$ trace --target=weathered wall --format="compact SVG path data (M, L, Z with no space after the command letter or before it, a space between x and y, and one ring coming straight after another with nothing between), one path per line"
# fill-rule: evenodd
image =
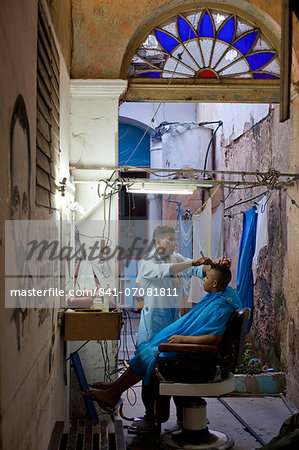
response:
M298 295L299 233L299 220L298 181L292 186L288 187L287 191L273 191L269 203L268 231L269 235L269 244L260 251L259 264L254 290L254 316L250 338L254 343L258 354L269 367L287 371L287 396L298 408L299 402L298 390L299 374L298 360L299 334ZM251 105L235 105L228 111L229 105L198 105L198 120L204 120L208 114L224 120L221 138L217 140L217 163L219 168L223 167L229 170L254 171L266 171L272 167L282 172L297 173L299 165L298 138L299 121L298 92L294 90L292 99L291 118L283 124L279 123L279 107ZM235 287L236 280L239 246L242 233L242 212L253 206L253 201L227 210L225 220L225 238L226 254L232 258L233 284ZM241 199L245 200L264 191L266 187L258 187L249 190L239 189L232 192L224 203L226 208ZM243 130L236 125L243 120ZM224 194L225 199L228 194L227 188ZM237 137L234 132L239 128ZM228 174L226 179L233 179ZM269 114L265 113L269 107Z
M220 150L216 152L216 159L215 170L221 170L225 164L225 152L220 149L225 147L241 136L245 132L254 126L268 114L270 105L266 104L234 103L196 103L196 108L197 112L196 117L197 122L206 121L212 121L221 120L223 123L219 130L218 130L214 139L216 144L216 148Z
M193 1L174 0L170 1L160 0L153 0L149 2L145 0L136 1L132 0L92 0L88 1L72 0L73 39L72 62L71 74L73 78L119 78L123 56L129 44L138 36L140 40L140 29L159 16L164 14L168 10L172 10L181 5L187 6L193 4L194 8L205 6L230 5L241 9L263 23L279 38L279 33L281 2L273 1L253 0L249 2L242 0L226 0L209 2L203 1ZM298 35L298 20L294 19L294 45ZM299 48L295 47L298 57ZM298 72L295 79L298 80Z
M288 321L286 330L287 334L287 362L288 366L287 385L287 390L288 396L299 408L299 393L298 389L299 381L299 307L298 280L299 254L298 250L299 240L299 180L295 185L288 190L289 197L287 199L287 231L287 276L285 283L287 295L288 311ZM298 91L294 93L291 114L290 145L288 154L289 164L289 171L299 172L299 109L299 96Z
M286 256L288 248L287 243L288 238L286 210L287 197L284 191L273 191L269 203L268 230L269 238L268 245L261 250L259 257L259 265L254 290L254 313L252 329L252 338L259 355L268 367L273 367L277 370L287 370L287 336L285 332L289 317L289 307L287 297L287 277L288 273ZM271 108L269 115L224 149L227 170L266 171L272 166L281 172L287 172L289 167L288 154L290 142L290 121L283 124L279 124L279 107ZM236 279L237 257L242 230L242 211L246 211L254 205L253 201L227 210L225 221L225 238L226 254L232 258L233 262L234 284ZM249 190L235 190L226 201L225 207L232 205L238 200L252 197L265 190L265 187L259 187ZM294 242L292 244L298 247L298 243Z
M44 309L4 308L5 298L4 219L53 219L54 214L35 208L35 188L36 94L37 19L37 0L29 0L25 2L3 0L1 4L0 28L2 35L0 41L0 56L1 110L0 115L1 133L0 137L1 159L1 181L0 192L1 210L0 263L1 269L0 326L0 447L4 450L25 448L30 450L47 448L53 427L57 420L64 420L64 399L63 344L57 318L57 309ZM15 197L11 197L11 185L18 187L20 199L26 198L30 209L19 203ZM16 105L21 105L21 119L16 114ZM11 160L14 169L10 175ZM16 126L11 127L15 120ZM12 202L14 206L11 211Z

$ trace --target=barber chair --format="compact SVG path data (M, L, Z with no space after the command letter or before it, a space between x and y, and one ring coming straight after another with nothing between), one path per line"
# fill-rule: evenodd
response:
M216 449L221 450L231 448L234 443L230 436L224 433L209 429L207 425L206 408L206 402L203 397L215 397L234 391L234 370L241 362L245 344L246 328L250 310L246 308L238 308L232 315L229 321L225 332L219 345L179 344L172 344L164 343L159 345L159 352L156 357L154 380L156 397L156 412L157 428L160 435L161 424L169 419L170 401L171 396L175 396L176 404L183 406L183 424L182 429L171 433L165 433L160 439L160 448L185 449ZM181 358L173 357L165 357L168 352L184 353ZM163 357L158 357L163 351Z

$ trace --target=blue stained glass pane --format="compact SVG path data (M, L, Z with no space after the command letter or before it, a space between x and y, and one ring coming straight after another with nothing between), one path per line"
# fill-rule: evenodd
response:
M279 77L278 76L266 73L254 73L253 76L254 79L279 79Z
M235 18L233 17L229 19L220 30L217 36L217 38L229 43L231 43L232 40L234 36L236 22L235 24Z
M258 69L266 64L272 59L275 54L274 52L262 52L260 53L255 53L246 57L247 60L250 66L253 71Z
M196 37L195 33L194 32L188 22L180 16L178 16L178 28L181 40L184 42L188 40Z
M254 43L257 35L258 33L257 31L253 31L240 38L232 45L237 49L244 55L250 50Z
M140 73L135 76L136 77L153 77L160 78L160 72L142 72L144 73Z
M167 51L169 54L179 43L179 41L173 37L166 33L161 30L155 30L156 36L159 42L163 49Z
M205 12L200 22L199 30L198 35L199 33L199 37L214 37L214 31L213 24L211 20L210 15L206 12Z

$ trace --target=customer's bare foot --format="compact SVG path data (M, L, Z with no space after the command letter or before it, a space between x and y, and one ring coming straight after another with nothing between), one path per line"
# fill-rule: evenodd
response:
M83 396L92 400L98 403L101 408L105 410L109 409L114 408L116 404L117 404L119 399L118 398L114 398L109 394L107 390L101 391L88 390L82 393Z

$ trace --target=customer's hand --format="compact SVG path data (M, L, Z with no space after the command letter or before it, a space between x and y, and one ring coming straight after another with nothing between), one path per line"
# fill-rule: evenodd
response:
M227 266L229 269L231 266L231 259L223 256L213 261L213 264L223 264Z
M176 335L172 335L168 340L169 343L184 343L186 340L186 336Z

